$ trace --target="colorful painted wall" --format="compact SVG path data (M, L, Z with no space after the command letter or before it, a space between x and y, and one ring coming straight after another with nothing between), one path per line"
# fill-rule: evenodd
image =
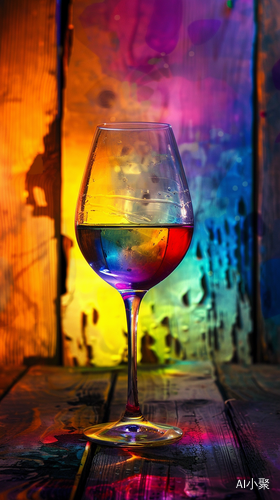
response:
M139 323L139 359L145 362L169 362L173 359L214 359L218 361L237 361L247 363L251 361L252 322L251 318L252 280L252 54L255 31L252 0L238 0L231 2L220 0L200 0L196 2L157 0L73 0L74 37L67 78L63 138L63 203L62 226L65 255L68 260L66 288L62 298L64 355L65 364L116 365L126 359L126 328L124 308L119 294L94 274L79 252L74 233L74 213L78 191L95 127L99 122L136 121L154 121L171 123L178 143L193 199L195 218L195 233L188 255L173 274L147 294L141 307Z

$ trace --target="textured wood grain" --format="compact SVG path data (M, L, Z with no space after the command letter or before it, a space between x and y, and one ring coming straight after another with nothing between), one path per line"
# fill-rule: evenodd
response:
M1 366L0 369L0 399L2 399L11 388L24 373L25 372L27 368L23 366L12 366L7 365L5 366Z
M279 249L280 245L279 234L280 207L279 198L280 174L279 164L280 158L280 124L279 117L280 95L279 91L280 87L279 69L280 65L279 55L280 47L279 33L280 27L280 17L279 4L277 0L261 0L258 4L258 59L257 74L258 96L258 169L257 174L258 202L257 211L259 215L258 226L258 269L259 301L257 308L258 317L256 326L258 330L258 361L280 363L280 348L279 341L280 325L279 321L280 309L280 290L278 285L280 274L280 266Z
M87 370L44 367L33 367L13 388L0 404L0 499L7 499L45 498L60 499L68 499L75 483L75 475L79 472L79 467L85 451L86 441L81 434L84 427L101 421L104 413L104 405L110 386L110 373L95 374Z
M259 485L259 478L269 479L269 489L258 489L258 493L260 498L268 500L275 500L279 499L280 493L280 437L279 433L280 419L280 402L276 403L235 401L233 400L226 403L232 418L232 420L242 448L245 454L251 476Z
M225 364L217 366L217 369L219 380L225 392L226 398L233 398L243 400L247 400L273 402L280 402L280 367L276 365L267 365L261 364L253 365L249 367L245 367L234 364Z
M105 448L97 450L86 486L83 499L146 500L179 500L187 498L206 498L221 499L233 497L237 494L236 486L238 477L249 477L249 473L243 461L239 446L225 414L224 404L210 372L198 375L163 370L139 372L139 394L144 414L153 421L177 425L185 431L181 441L170 446L134 452ZM119 417L124 407L126 383L125 377L120 375L117 383L109 420ZM247 499L256 499L255 491L246 491ZM238 495L245 498L245 494L242 490Z
M54 358L57 350L57 326L59 306L58 287L58 260L60 224L60 148L58 110L57 56L56 7L56 0L2 0L0 4L0 39L1 43L0 66L1 95L0 104L0 215L1 219L0 238L0 274L1 278L0 303L0 364L24 364L24 358Z

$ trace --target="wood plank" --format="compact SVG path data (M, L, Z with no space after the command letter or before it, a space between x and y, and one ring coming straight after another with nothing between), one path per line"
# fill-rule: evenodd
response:
M4 397L11 388L24 373L27 369L26 367L22 366L6 365L8 366L1 366L0 369L0 400Z
M277 401L280 403L280 367L276 365L271 365L259 364L246 367L235 364L222 364L217 366L217 372L219 381L223 388L226 396L229 400L231 398L243 400L274 402Z
M251 476L258 484L260 478L269 479L269 489L259 489L258 492L260 498L268 500L277 500L280 496L280 456L279 452L280 446L280 436L279 432L280 422L280 407L279 402L275 403L259 402L248 402L231 400L226 403L231 416L243 450L246 457Z
M111 383L110 373L97 373L87 369L48 367L34 367L14 386L10 392L0 403L0 499L11 499L36 498L69 499L85 448L86 442L82 435L82 430L87 426L102 421L104 413L104 407Z
M237 477L249 477L249 473L243 460L238 443L233 433L225 413L224 403L212 377L211 371L207 374L194 376L185 372L180 374L171 368L144 372L139 370L139 394L143 412L151 420L180 426L184 432L183 438L177 443L166 447L133 451L105 448L97 449L86 485L83 500L96 499L159 500L163 499L178 500L189 498L222 499L236 494ZM119 375L110 415L110 421L119 417L124 408L126 388L126 376ZM246 498L255 499L256 495L254 491L248 492Z
M58 364L59 321L60 305L58 275L58 263L60 251L60 191L61 185L58 104L56 9L60 9L61 3L54 0L2 0L0 4L0 41L1 45L0 64L1 97L0 114L0 202L1 224L0 237L1 247L0 270L1 279L0 318L0 364L27 364L26 358L51 358Z
M280 103L279 56L280 45L279 41L280 19L279 0L261 0L256 4L258 8L258 44L257 79L257 108L256 119L258 127L258 134L256 146L258 155L256 172L257 180L257 205L254 210L258 215L257 228L258 242L258 264L257 268L258 278L258 301L256 310L257 316L255 336L258 340L257 361L261 362L280 363L280 346L279 342L280 326L279 322L280 306L280 291L279 286L280 270L279 247L279 227L280 211L279 196L280 174L279 164L280 158L279 137L279 116L278 112Z

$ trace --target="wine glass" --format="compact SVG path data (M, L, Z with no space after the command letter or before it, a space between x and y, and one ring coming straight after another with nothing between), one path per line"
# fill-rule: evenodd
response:
M126 123L105 123L98 126L93 141L78 198L75 221L77 241L84 257L95 272L104 280L118 290L124 301L126 311L128 332L128 388L126 409L119 421L95 425L84 430L84 435L93 442L105 445L136 448L141 447L165 445L179 440L183 434L180 428L166 425L151 423L144 418L139 407L137 385L137 345L136 340L138 312L141 301L148 290L168 276L179 264L189 248L193 231L193 215L191 199L186 178L173 132L170 124L160 123L130 122Z

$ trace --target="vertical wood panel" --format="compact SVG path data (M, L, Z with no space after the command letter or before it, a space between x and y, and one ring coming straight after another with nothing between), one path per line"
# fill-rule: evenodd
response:
M3 0L0 5L0 31L1 35L0 79L2 88L0 108L0 139L1 143L0 160L0 274L1 278L0 303L0 363L20 363L26 358L51 358L55 356L57 344L57 275L60 210L60 166L59 123L57 119L58 98L56 29L55 14L56 0Z
M259 137L258 202L258 210L259 214L258 227L259 257L259 281L260 299L258 311L258 325L260 332L259 361L280 362L280 289L279 285L280 277L280 204L279 198L280 180L280 112L280 19L279 2L275 0L259 0L259 50L257 74L258 91Z

